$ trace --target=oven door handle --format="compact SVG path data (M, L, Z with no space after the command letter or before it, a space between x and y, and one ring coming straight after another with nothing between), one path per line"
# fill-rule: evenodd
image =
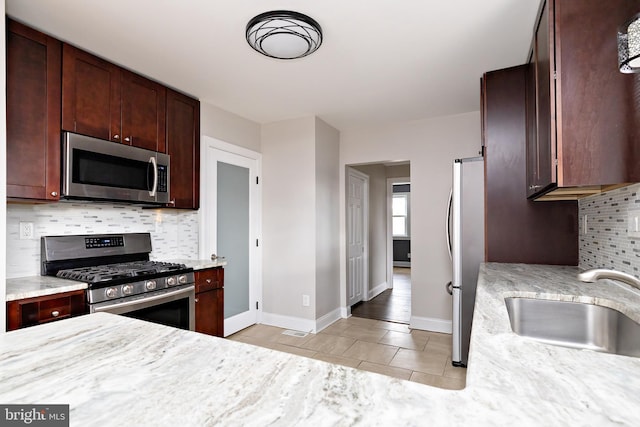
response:
M163 300L168 298L179 297L179 296L194 293L195 289L195 286L189 286L189 287L180 289L175 291L164 293L163 294L145 298L138 299L134 301L129 301L111 305L98 307L95 307L93 311L96 312L109 312L120 309L129 307L133 307L137 305L147 305L156 301Z

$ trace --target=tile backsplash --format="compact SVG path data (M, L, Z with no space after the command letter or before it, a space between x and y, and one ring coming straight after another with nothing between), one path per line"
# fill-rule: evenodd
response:
M149 257L154 260L175 259L198 259L199 241L199 219L197 211L161 209L146 209L124 205L93 203L77 203L62 202L53 204L7 204L7 262L6 269L8 278L40 275L40 236L52 235L92 234L107 233L150 232L152 240L152 252ZM19 235L19 222L33 222L33 239L20 240Z
M590 268L610 268L631 274L640 278L640 238L628 236L628 212L633 211L640 211L640 184L634 184L629 186L581 199L579 203L580 233L579 243L580 267L585 269ZM587 218L587 234L584 233L584 226L585 214Z

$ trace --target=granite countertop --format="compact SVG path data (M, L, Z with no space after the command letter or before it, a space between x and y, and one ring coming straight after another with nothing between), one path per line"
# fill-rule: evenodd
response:
M524 339L511 332L503 300L505 294L561 299L584 299L620 305L637 320L640 295L609 283L583 284L574 280L576 268L495 264L481 266L466 389L459 391L445 390L237 342L104 313L91 314L0 335L0 403L70 403L72 425L256 425L329 425L544 425L640 425L640 387L640 359L551 346Z
M78 290L82 290L87 289L87 283L64 279L51 276L31 276L27 277L6 279L6 301L11 301L60 293Z

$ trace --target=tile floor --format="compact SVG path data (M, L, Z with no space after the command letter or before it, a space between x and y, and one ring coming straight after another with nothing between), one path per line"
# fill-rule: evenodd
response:
M447 389L461 389L465 387L466 369L453 367L451 363L451 335L409 329L407 325L363 318L351 317L347 319L341 319L317 334L309 334L303 338L281 334L285 329L264 325L254 325L229 337L229 339L360 369Z

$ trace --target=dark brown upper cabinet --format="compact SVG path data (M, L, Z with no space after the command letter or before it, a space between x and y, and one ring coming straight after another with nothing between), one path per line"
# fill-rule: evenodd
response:
M170 156L170 176L171 184L170 191L171 207L189 209L199 209L199 203L200 135L200 105L199 101L172 90L168 88L167 95L166 136L167 146L167 152Z
M165 118L166 110L166 88L162 85L126 70L122 70L122 132L124 143L138 147L161 152L166 152Z
M640 145L637 141L640 133L640 99L637 95L640 79L639 74L621 74L617 66L617 28L640 11L640 0L581 1L561 0L546 0L542 2L534 30L528 81L535 85L527 90L527 124L536 128L527 130L527 196L540 200L572 200L617 186L640 181Z
M6 110L7 118L7 198L12 199L31 199L54 201L59 199L60 189L60 143L61 43L57 40L16 22L8 20L6 40L7 92Z
M166 90L164 86L121 68L116 65L65 43L63 50L62 97L62 129L73 132L160 152L166 152L165 130Z
M538 203L525 198L526 168L527 155L525 145L529 120L529 104L525 101L531 97L531 74L530 63L519 66L485 73L482 82L482 94L483 140L485 151L485 262L574 265L578 265L578 205L576 201L566 201L550 203Z

